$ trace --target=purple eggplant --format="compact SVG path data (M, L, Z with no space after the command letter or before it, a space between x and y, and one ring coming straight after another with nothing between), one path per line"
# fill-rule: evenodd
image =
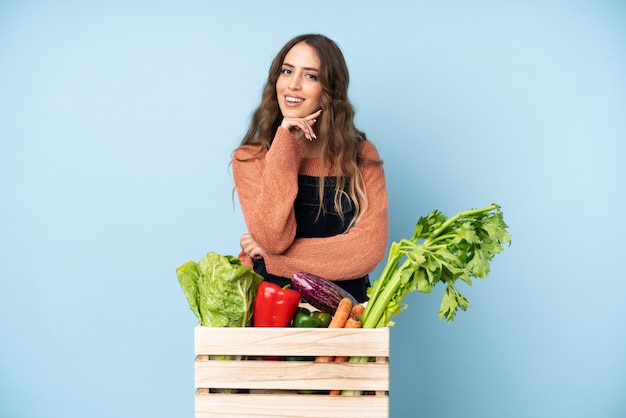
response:
M299 291L308 303L321 311L334 314L342 298L349 298L354 304L358 303L354 297L347 291L331 281L309 273L300 272L293 274L291 280L294 289Z

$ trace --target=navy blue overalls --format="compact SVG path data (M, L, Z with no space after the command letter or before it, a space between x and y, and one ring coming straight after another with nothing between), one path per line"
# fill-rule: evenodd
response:
M342 197L342 206L345 210L343 221L339 216L334 206L335 183L336 177L325 177L324 201L323 205L326 211L319 211L319 198L318 187L320 178L311 176L299 175L298 180L299 189L294 205L295 218L297 223L296 238L330 237L343 233L346 229L354 215L355 209L350 198L345 193ZM335 281L335 283L349 292L360 302L367 301L366 290L370 285L369 276L366 275L360 278L348 280ZM272 275L266 271L264 260L254 260L254 270L263 276L266 280L277 284L282 287L291 282L289 279ZM319 260L325 263L350 263L351 260L342 258L339 253L336 260Z

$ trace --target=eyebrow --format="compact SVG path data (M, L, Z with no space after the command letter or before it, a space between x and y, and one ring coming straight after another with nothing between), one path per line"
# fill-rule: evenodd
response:
M310 67L304 67L302 68L308 71L314 71L319 72L319 70L318 68ZM295 66L291 64L287 63L283 63L283 66L286 66L291 68L295 68Z

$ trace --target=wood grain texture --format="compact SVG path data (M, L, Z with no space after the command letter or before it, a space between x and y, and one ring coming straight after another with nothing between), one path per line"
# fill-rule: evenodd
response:
M229 361L215 360L211 361L195 361L195 387L258 389L268 388L275 389L297 389L324 390L332 387L348 390L364 390L385 391L389 390L389 363L319 363L311 361L265 361L261 360Z
M220 417L277 417L302 418L359 417L388 417L389 403L389 328L370 329L252 328L212 328L196 326L194 330L194 349L196 356L194 363L195 403L195 418ZM366 357L371 360L364 363L321 363L310 360L319 355ZM357 396L331 396L326 393L332 389L359 391ZM241 360L212 360L211 356L218 355L244 356ZM277 359L276 356L307 356L308 360L286 361ZM313 395L301 391L316 391ZM221 394L224 390L234 392ZM267 356L274 358L268 361Z
M196 418L230 417L245 418L338 418L388 418L389 402L388 397L368 396L348 396L306 395L291 396L284 394L237 395L225 394L218 394L200 395L196 394Z
M196 355L249 355L304 356L327 355L369 356L374 357L389 356L389 328L365 329L354 329L338 328L334 329L292 328L215 328L195 326L194 351Z

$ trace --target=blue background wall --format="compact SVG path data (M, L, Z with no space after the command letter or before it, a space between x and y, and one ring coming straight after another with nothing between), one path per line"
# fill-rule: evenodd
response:
M388 177L392 241L411 235L417 218L437 208L448 214L494 202L502 206L514 243L494 260L489 278L463 290L473 305L450 325L436 319L442 288L430 295L411 295L392 332L391 409L393 417L626 417L626 346L623 261L626 104L626 6L620 1L430 2L319 1L314 3L173 1L88 2L0 1L0 417L188 417L193 415L193 316L177 283L174 268L209 251L235 255L244 225L237 205L233 203L229 159L258 101L269 62L285 41L296 34L319 31L337 40L345 54L352 74L351 95L358 111L358 122L382 153Z

